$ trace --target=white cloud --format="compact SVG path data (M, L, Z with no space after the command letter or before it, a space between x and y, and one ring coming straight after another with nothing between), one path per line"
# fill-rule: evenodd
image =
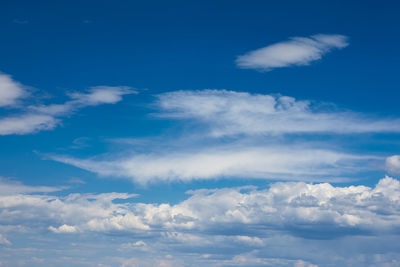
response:
M70 97L75 100L71 102L75 105L90 106L94 106L102 104L114 104L122 100L122 96L128 94L136 93L137 92L130 89L132 88L125 86L119 86L115 87L111 86L98 86L94 87L91 87L88 94L74 93L70 94Z
M26 92L25 86L15 81L8 75L0 73L0 107L2 107L13 106L17 104L19 99L28 95L27 90Z
M17 134L21 135L25 134L34 133L43 130L50 130L56 127L59 121L58 119L52 116L43 114L31 114L27 113L22 115L6 117L7 118L0 119L0 135L6 135Z
M59 187L37 186L31 186L25 185L17 181L12 180L0 177L0 196L19 194L34 193L47 193L59 191L66 189L66 187Z
M400 174L400 155L395 155L387 158L386 161L385 167L388 172L392 174Z
M53 254L58 260L60 251L76 258L69 258L68 263L79 261L79 255L86 264L99 262L113 266L118 262L130 266L141 265L145 259L152 259L153 266L159 263L178 264L185 266L253 266L270 264L274 266L306 266L310 264L333 264L339 266L362 266L368 263L398 263L400 259L397 233L400 228L400 181L387 177L380 180L376 187L356 186L338 187L326 183L314 184L299 182L284 182L272 184L268 189L238 188L206 189L190 191L187 199L176 203L144 203L137 201L122 201L135 195L120 193L94 194L81 194L73 193L62 197L33 194L0 195L0 223L2 232L12 234L16 241L25 235L26 242L48 244L48 248L32 250L25 244L26 250L20 249L0 251L0 258L13 267L4 253L29 256L34 252L36 257L45 258L43 264L65 266L51 263L48 258ZM128 250L131 256L130 260L116 257L114 253L125 256ZM64 234L63 238L53 236L60 233ZM24 231L5 227L15 226ZM47 231L46 240L40 237ZM91 260L90 255L101 258ZM98 242L99 238L108 242ZM105 258L111 254L114 258ZM36 233L40 238L33 238ZM69 239L68 234L73 234Z
M400 132L400 119L374 119L354 112L326 111L313 104L309 101L299 100L286 96L279 96L220 90L203 90L201 91L177 91L158 95L158 106L163 111L159 116L166 117L196 120L203 123L204 127L210 131L210 135L217 137L241 134L257 135L270 134L274 135L292 133L333 133L337 134L379 132Z
M10 246L11 244L11 242L4 236L0 233L0 245L5 245Z
M90 88L88 93L71 93L70 96L73 99L62 104L56 104L33 106L29 106L24 114L10 116L0 119L0 135L21 134L19 135L33 133L44 130L50 130L55 128L60 122L60 117L69 115L82 108L88 106L94 106L104 104L114 104L122 100L122 96L128 94L137 93L128 87L122 86L113 87L109 86L99 86Z
M28 227L43 227L57 233L69 233L90 231L101 232L152 232L165 231L166 237L175 241L201 243L201 238L194 235L187 235L186 230L191 229L192 233L197 233L221 235L228 229L238 233L235 242L244 243L254 246L259 246L264 244L260 238L265 229L290 232L295 235L303 235L312 239L315 234L343 234L341 229L355 229L371 233L384 231L388 232L400 230L400 181L387 177L380 180L374 188L363 186L335 187L328 183L312 184L301 182L281 182L273 184L268 189L260 190L249 188L230 188L190 191L191 197L181 202L173 205L166 203L157 204L133 203L126 202L114 203L115 199L128 199L136 195L120 193L94 194L71 194L64 197L27 194L0 195L0 221L2 225L23 224ZM352 232L343 232L348 235ZM34 226L29 224L34 221Z
M138 154L118 159L79 159L63 156L51 156L51 159L78 167L101 175L131 178L135 182L143 184L159 181L188 181L196 179L235 178L313 180L334 180L344 174L360 171L359 162L365 162L372 157L359 156L320 149L282 145L278 147L237 147L233 146L208 148L197 151L165 152Z
M287 41L274 44L249 52L237 58L236 63L240 68L255 69L267 71L276 68L307 65L311 62L321 59L323 55L335 48L340 49L346 47L348 44L346 36L338 35L318 34L307 38L305 37L294 37Z
M52 226L51 225L48 229L55 233L73 233L77 232L77 231L76 227L67 225L65 224L63 224L63 225L57 228L56 228Z

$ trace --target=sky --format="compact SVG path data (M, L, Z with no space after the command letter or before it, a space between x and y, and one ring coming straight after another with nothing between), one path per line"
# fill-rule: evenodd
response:
M400 129L399 86L400 4L396 1L255 1L88 1L5 1L0 7L0 266L297 266L400 266Z

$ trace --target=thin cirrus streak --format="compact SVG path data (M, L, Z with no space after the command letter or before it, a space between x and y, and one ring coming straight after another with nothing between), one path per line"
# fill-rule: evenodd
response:
M342 35L334 34L319 34L309 37L294 37L287 41L276 43L247 53L238 57L236 63L238 67L248 69L255 69L264 71L268 71L277 68L307 65L314 61L321 59L323 55L329 52L333 49L341 49L348 46L347 37Z
M320 149L289 146L283 146L277 147L239 147L235 148L225 147L211 147L197 151L184 151L149 153L137 154L120 158L90 159L81 159L58 155L50 155L50 159L93 172L103 176L113 176L131 179L135 182L141 184L170 181L189 181L201 179L234 178L261 179L307 180L312 181L345 181L344 176L370 168L366 163L371 160L380 160L372 156L361 156Z

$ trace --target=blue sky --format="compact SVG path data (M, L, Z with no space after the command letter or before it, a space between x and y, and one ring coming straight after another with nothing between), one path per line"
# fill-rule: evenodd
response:
M179 1L3 1L0 16L0 266L341 266L400 266L400 248L397 244L400 226L400 122L398 69L400 36L399 3L393 1Z

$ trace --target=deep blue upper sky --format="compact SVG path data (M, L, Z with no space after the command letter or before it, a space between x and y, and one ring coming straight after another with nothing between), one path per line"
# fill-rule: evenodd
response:
M38 183L42 181L57 183L49 169L55 167L63 177L75 176L77 171L57 163L43 161L40 153L57 153L70 146L73 140L80 137L98 138L88 151L82 150L71 152L81 156L91 156L108 150L102 139L113 138L155 136L163 132L170 122L148 119L149 110L147 106L152 100L152 95L165 91L204 89L209 88L264 93L278 93L302 99L308 99L334 103L340 107L362 112L387 115L395 117L399 115L399 51L400 35L398 10L400 4L396 1L334 1L328 2L312 1L69 1L5 1L0 10L0 70L13 76L15 80L37 89L36 94L43 98L49 95L59 101L63 101L65 91L78 91L96 85L127 85L138 89L141 94L127 97L128 101L115 106L108 106L90 109L79 115L63 122L63 127L51 131L25 136L2 136L1 153L3 175ZM304 67L282 68L267 72L237 69L234 62L237 56L249 51L296 36L308 36L317 33L336 33L348 36L350 45L339 52L328 54L321 60ZM20 160L24 160L26 165L23 169L15 168ZM391 144L390 150L397 150L398 146Z
M99 84L116 85L124 84L140 88L148 88L153 92L187 89L222 88L255 92L274 92L302 98L330 101L360 111L374 111L400 114L397 107L398 75L397 63L400 59L398 1L328 1L196 1L10 1L4 1L0 11L1 33L0 70L13 75L17 81L54 93L64 89L79 89ZM338 33L350 37L350 46L340 53L327 55L323 61L308 67L279 69L270 73L238 70L233 63L235 57L248 51L295 36L308 36L317 33Z

